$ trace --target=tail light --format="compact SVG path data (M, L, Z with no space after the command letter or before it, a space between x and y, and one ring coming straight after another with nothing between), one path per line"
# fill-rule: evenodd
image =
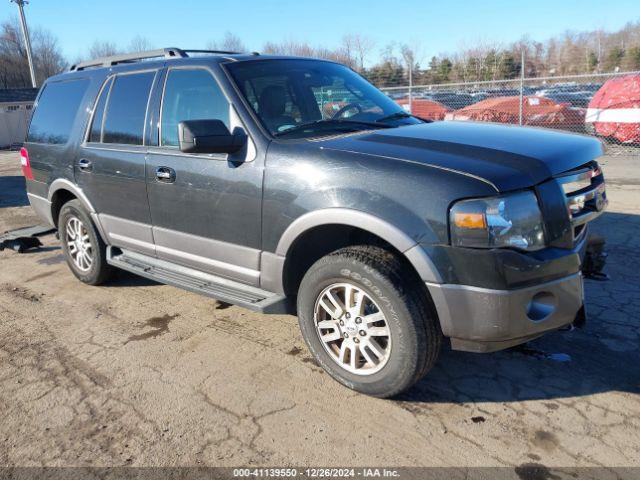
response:
M20 148L20 156L21 162L22 172L25 178L32 180L34 179L29 158L28 152L26 148Z

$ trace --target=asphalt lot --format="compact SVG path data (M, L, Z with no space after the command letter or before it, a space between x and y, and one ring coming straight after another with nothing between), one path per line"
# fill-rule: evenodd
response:
M415 388L398 400L379 400L359 395L340 386L311 361L293 317L260 315L124 273L108 286L92 287L79 283L68 270L54 235L45 237L43 249L20 255L6 250L0 256L0 466L178 466L305 465L328 466L516 466L533 463L548 466L640 466L640 155L607 157L601 161L608 181L609 211L594 224L608 239L610 282L586 281L588 321L585 329L553 333L520 349L484 355L444 351L435 369ZM25 196L16 153L0 153L0 232L37 223Z

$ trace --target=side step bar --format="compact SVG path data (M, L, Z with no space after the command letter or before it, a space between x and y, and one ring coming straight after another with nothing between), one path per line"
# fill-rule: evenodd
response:
M107 262L111 265L158 282L174 286L228 303L240 306L257 312L273 314L283 314L290 313L286 296L277 294L221 277L202 272L145 255L125 250L117 249L110 246L107 249Z

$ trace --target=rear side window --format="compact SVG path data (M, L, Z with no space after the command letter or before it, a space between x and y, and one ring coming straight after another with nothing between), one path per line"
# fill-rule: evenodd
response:
M47 83L39 98L37 107L34 112L27 137L28 142L51 144L63 144L67 143L80 104L89 84L88 78L59 82Z
M102 140L101 136L104 117L104 112L106 103L113 78L109 78L106 83L100 94L100 96L94 109L94 115L89 136L89 142L101 142Z
M142 72L142 73L118 75L113 82L109 96L102 137L104 143L114 143L136 145L143 145L144 125L149 94L156 72Z
M178 146L178 123L187 120L215 119L223 121L229 128L229 104L213 76L207 71L203 69L175 69L169 71L165 86L161 118L161 144L165 146Z

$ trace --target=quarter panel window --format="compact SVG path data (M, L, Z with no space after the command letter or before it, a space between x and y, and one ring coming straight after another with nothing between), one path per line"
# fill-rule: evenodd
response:
M41 94L29 128L27 141L32 142L50 144L63 144L67 142L80 104L89 84L89 79L74 80L48 83Z
M178 123L187 120L215 119L223 121L229 128L229 103L211 73L203 69L174 69L169 71L165 86L161 117L161 145L168 146L178 146Z
M113 79L109 78L101 92L100 96L94 109L94 114L88 142L100 142L101 140L102 126L106 102Z
M104 122L103 142L136 145L143 145L144 125L149 94L156 72L142 72L142 73L118 75L113 82L106 111L106 118Z

